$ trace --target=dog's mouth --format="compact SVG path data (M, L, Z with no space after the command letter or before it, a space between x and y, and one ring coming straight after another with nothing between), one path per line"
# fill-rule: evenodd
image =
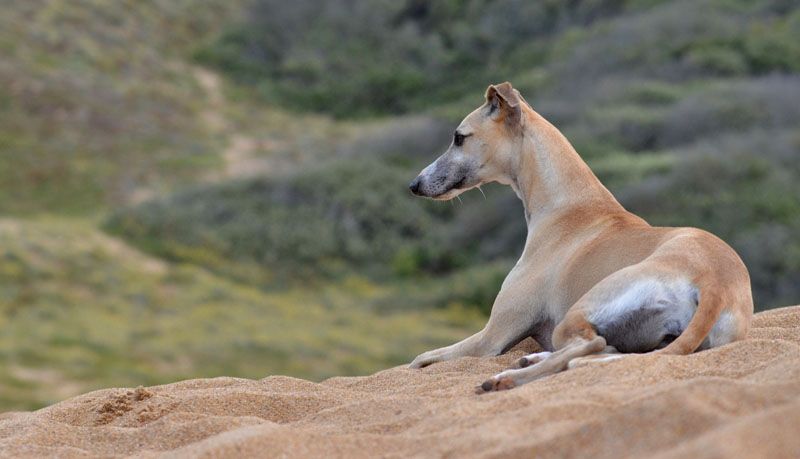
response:
M467 176L464 176L444 191L438 194L430 197L435 200L448 200L453 198L459 194L467 188L466 184L468 179Z

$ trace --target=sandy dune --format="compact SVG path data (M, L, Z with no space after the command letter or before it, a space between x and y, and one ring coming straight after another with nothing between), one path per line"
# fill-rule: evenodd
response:
M579 368L508 391L477 396L472 388L490 375L505 368L535 343L527 342L505 356L482 359L469 358L436 365L420 371L397 367L366 377L334 378L318 384L286 377L269 377L259 381L228 378L193 380L149 388L100 390L30 413L10 413L0 416L0 457L57 455L63 457L130 455L153 456L159 455L200 457L245 456L428 456L623 457L800 457L800 306L757 314L749 340L685 357L641 356Z

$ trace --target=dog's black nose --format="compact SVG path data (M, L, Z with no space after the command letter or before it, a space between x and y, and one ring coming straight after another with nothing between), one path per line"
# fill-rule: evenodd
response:
M420 181L421 183L420 177L416 177L409 185L409 188L412 193L416 195L419 195Z

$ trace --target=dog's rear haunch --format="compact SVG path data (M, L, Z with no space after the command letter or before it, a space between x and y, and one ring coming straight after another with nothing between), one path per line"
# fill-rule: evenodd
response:
M446 201L484 183L497 182L511 186L523 203L529 232L521 258L504 281L492 307L490 318L483 330L455 344L420 354L411 364L414 369L457 357L498 355L530 335L547 351L522 358L518 367L498 374L477 387L479 392L508 389L577 365L620 358L635 353L689 354L697 350L723 345L746 336L754 310L749 275L737 252L717 237L700 229L654 227L622 207L610 192L604 187L558 129L541 117L508 82L488 87L485 103L468 115L456 129L451 146L412 181L409 187L415 195Z

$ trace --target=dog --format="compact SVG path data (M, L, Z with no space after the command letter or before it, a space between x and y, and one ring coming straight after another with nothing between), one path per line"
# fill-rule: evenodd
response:
M413 369L464 356L492 356L501 354L525 338L533 337L546 351L522 357L516 367L495 375L477 388L478 393L509 389L574 366L642 353L685 355L745 338L754 312L749 272L739 256L729 245L710 233L694 228L654 227L628 211L605 188L559 130L538 114L509 82L488 86L484 104L468 115L456 129L450 147L408 185L412 194L437 200L449 200L466 191L492 181L511 186L523 204L528 230L524 251L504 281L493 304L489 320L481 331L455 344L420 354L410 365Z

